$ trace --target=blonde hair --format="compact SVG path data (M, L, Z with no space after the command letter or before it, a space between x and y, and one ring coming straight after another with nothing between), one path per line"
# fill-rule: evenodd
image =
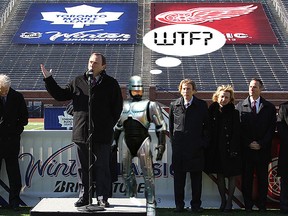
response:
M183 79L180 83L178 87L179 92L181 92L182 88L182 85L185 84L191 84L192 86L192 90L196 92L197 91L195 82L193 80L189 79Z
M214 94L213 93L212 100L213 102L217 102L218 100L219 95L221 91L228 92L230 93L230 103L234 103L235 99L234 94L234 90L232 86L230 85L222 85L220 86L219 86Z

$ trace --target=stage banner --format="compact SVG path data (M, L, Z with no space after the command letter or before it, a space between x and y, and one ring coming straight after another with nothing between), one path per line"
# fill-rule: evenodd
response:
M137 34L138 7L137 3L85 3L32 3L24 20L13 38L13 43L28 44L104 44L136 44Z
M72 130L47 130L45 131L24 131L22 135L21 144L21 148L19 156L19 160L22 179L22 188L20 196L22 206L35 206L42 198L77 198L79 193L79 187L77 179L76 150L76 146L71 141ZM158 208L174 208L174 186L171 156L171 145L168 133L166 137L166 150L161 161L155 161L156 153L155 148L158 142L153 123L150 132L151 138L151 148L153 155L153 163L155 179L156 200ZM279 179L277 176L277 160L279 141L277 138L273 144L273 161L269 167L269 192L268 196L267 207L277 208L279 205ZM203 172L202 201L203 208L219 208L221 202L216 182L216 175L208 175ZM113 183L112 190L114 198L125 198L125 185L121 174L122 158L120 153L123 145L123 133L120 137L117 161L118 159L118 180ZM9 195L9 185L5 167L5 163L3 160L0 176L0 205L8 205ZM137 198L145 198L145 186L140 164L138 159L134 157L132 166L137 180ZM236 190L233 199L233 208L238 209L244 207L241 189L241 178L237 177ZM189 175L187 175L185 194L185 199L186 207L190 207L191 193L191 187ZM163 111L166 123L168 123L168 113Z
M180 24L189 24L206 26L217 30L225 35L226 39L226 44L278 44L278 41L270 25L267 17L261 3L251 3L174 3L151 3L151 30L160 27L167 25Z

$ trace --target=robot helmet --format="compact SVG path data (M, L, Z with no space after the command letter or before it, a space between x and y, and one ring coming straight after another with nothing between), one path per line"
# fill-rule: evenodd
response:
M128 90L129 88L129 92L131 96L134 100L141 100L143 91L143 87L142 80L140 76L132 76L129 80L129 85ZM131 92L134 91L141 91L141 93L135 94Z
M129 81L129 91L136 90L142 90L143 92L143 87L142 80L140 76L132 76Z

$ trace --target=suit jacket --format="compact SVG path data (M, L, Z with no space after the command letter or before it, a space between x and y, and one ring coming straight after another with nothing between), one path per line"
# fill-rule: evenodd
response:
M108 144L112 144L113 129L120 116L123 105L123 100L120 87L117 81L113 78L104 73L102 81L97 85L92 87L91 94L93 133L93 140L97 143ZM89 100L89 84L86 76L83 75L78 76L63 88L58 85L52 76L44 79L47 91L51 94L53 98L60 101L73 100L73 124L72 141L76 143L86 143L88 137L89 119L88 98Z
M24 130L24 126L28 124L28 112L26 104L23 95L20 93L11 88L10 88L7 96L6 99L5 105L4 106L1 102L0 109L0 137L11 137L20 135L23 131Z
M5 105L3 105L1 101L0 106L0 144L1 148L0 155L0 159L8 155L13 155L17 158L19 153L20 147L20 136L24 129L24 126L28 124L28 112L26 104L23 95L10 87L6 100Z
M191 105L186 109L184 106L184 101L183 97L179 98L175 101L171 103L170 107L169 118L169 125L170 137L172 145L172 163L174 169L179 169L183 171L202 171L204 168L204 149L208 144L208 135L209 131L208 124L208 107L206 102L197 98L198 97L193 96L193 100Z
M268 163L271 159L271 149L273 136L275 132L276 122L276 110L274 105L266 100L262 97L260 97L260 101L259 110L257 114L252 113L249 97L247 98L237 104L236 107L240 114L241 124L241 140L243 149L243 153L244 159L248 152L255 151L249 148L249 144L254 141L256 141L260 144L261 148L258 153L262 155L261 158L265 159Z
M280 138L280 145L278 161L278 168L277 172L278 176L283 176L288 177L288 156L287 158L288 152L288 102L284 103L279 106L279 112L277 122L277 127Z

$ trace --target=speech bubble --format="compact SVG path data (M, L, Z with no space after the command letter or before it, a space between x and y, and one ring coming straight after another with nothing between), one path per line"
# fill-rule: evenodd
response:
M155 75L163 73L162 72L162 70L157 69L154 69L150 70L150 73Z
M143 42L145 46L153 51L167 55L178 56L193 56L207 54L215 51L219 49L226 44L226 39L224 34L215 29L206 26L185 24L175 24L177 25L172 25L160 27L150 31L143 37Z
M155 61L155 62L158 66L167 67L175 67L180 65L181 64L181 60L177 58L169 57L162 57L164 58L160 58Z

